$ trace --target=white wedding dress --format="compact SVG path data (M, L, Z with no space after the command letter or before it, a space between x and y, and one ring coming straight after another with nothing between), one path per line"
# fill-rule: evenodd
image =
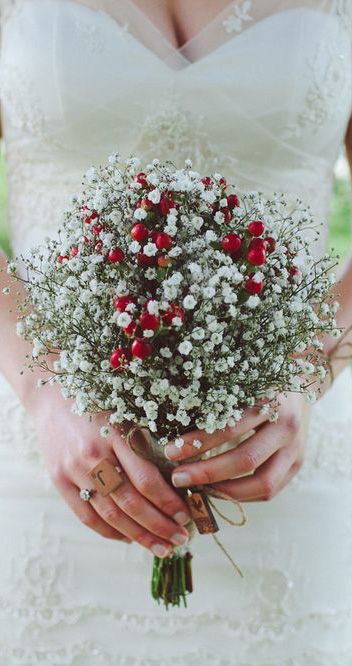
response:
M322 221L328 216L333 170L352 110L352 3L348 0L244 0L231 3L181 48L175 48L131 0L1 0L1 40L0 88L6 152L11 240L15 255L56 230L71 197L81 187L81 173L117 150L124 156L134 152L147 160L154 157L171 158L180 164L189 156L201 172L220 171L241 189L285 192L288 198L300 196ZM167 666L352 666L352 389L351 372L346 368L330 391L313 406L304 466L294 480L270 502L246 504L248 524L240 530L220 520L220 538L244 571L244 579L237 578L227 559L210 537L197 535L193 543L195 592L188 597L188 609L172 608L167 612L150 598L149 585L152 555L142 547L105 540L79 523L51 483L38 451L32 423L4 378L0 382L0 666ZM233 516L232 504L215 499L220 509ZM318 252L324 251L326 223Z

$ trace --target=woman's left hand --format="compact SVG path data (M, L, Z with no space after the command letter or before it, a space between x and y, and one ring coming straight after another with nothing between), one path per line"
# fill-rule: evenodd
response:
M273 423L268 421L268 417L260 413L258 408L246 409L242 418L235 427L228 427L223 432L219 430L210 435L203 431L192 431L182 436L184 443L180 449L173 443L166 444L165 453L170 460L182 462L173 470L172 479L174 486L188 487L211 484L213 490L219 490L240 501L258 501L271 499L282 489L299 470L303 462L305 441L308 427L310 407L302 395L292 393L287 396L279 396L280 407L278 420ZM233 449L198 462L186 462L191 458L231 440L240 437L252 430L256 431ZM196 449L192 443L197 438L203 445Z

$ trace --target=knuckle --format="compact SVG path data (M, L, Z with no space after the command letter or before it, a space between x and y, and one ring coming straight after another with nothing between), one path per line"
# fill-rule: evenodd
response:
M116 510L113 506L109 506L103 509L101 514L104 521L110 524L116 524L117 520L117 512Z
M300 421L299 416L295 413L288 413L283 416L282 420L282 424L288 434L294 435L298 433L300 426Z
M92 514L89 510L82 508L82 510L81 508L77 514L77 515L81 523L92 528L94 528L96 524L96 522Z
M81 443L80 450L80 454L82 458L89 459L94 461L96 460L100 460L102 456L101 451L101 447L93 440L85 440Z
M136 515L140 509L140 502L138 498L135 494L130 492L126 492L121 494L118 499L119 507L125 512L130 515Z
M255 470L258 466L258 459L257 454L253 451L247 450L242 453L241 458L241 468L243 468L243 471L248 472Z
M142 472L138 474L134 481L135 485L142 494L148 493L151 489L155 489L155 487L159 479L159 477L157 473L150 471L146 472Z
M212 472L205 465L201 467L200 467L198 471L193 473L192 472L192 477L193 483L206 484L210 484L214 482L214 476Z
M162 508L162 511L168 515L174 515L177 511L184 510L182 506L180 509L180 507L176 497L175 499L172 498L168 499L163 499L160 503L160 508Z
M145 531L141 531L134 535L134 540L141 545L147 547L145 548L149 548L151 544L151 539L147 532Z
M49 476L51 480L54 484L55 485L59 486L63 484L66 478L66 474L65 471L62 466L58 466L48 470Z
M300 470L303 464L303 456L295 460L293 464L292 463L291 471L295 474Z
M263 498L266 502L267 501L271 500L275 495L275 485L273 480L269 477L264 477L262 480L262 488Z

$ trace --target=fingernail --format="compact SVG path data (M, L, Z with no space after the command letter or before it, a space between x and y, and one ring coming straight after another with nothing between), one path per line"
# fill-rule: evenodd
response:
M172 482L175 486L179 486L190 485L191 481L191 479L188 473L182 472L177 472L172 475Z
M186 512L180 511L181 512L177 512L173 517L174 520L179 524L183 526L184 525L188 523L191 519L190 514L189 516Z
M171 459L171 460L177 458L179 454L179 448L172 444L168 444L164 449L164 451L166 458Z
M188 540L188 536L185 535L180 533L176 533L172 535L171 540L173 544L178 545L184 545Z
M151 548L152 552L158 557L163 557L168 553L168 549L162 545L160 544L154 544Z

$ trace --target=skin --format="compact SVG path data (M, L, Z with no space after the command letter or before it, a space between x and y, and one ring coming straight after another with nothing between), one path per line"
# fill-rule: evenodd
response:
M16 303L24 298L25 291L17 285L15 290L6 271L5 255L0 255L0 324L0 369L31 417L36 431L38 444L53 484L80 521L103 537L117 540L134 541L151 551L155 543L165 548L164 556L172 552L172 535L179 533L187 538L188 532L173 517L184 523L189 519L187 506L174 489L163 478L155 465L139 458L130 452L117 430L108 439L100 436L100 427L106 423L104 415L96 415L91 419L72 414L69 401L65 401L57 387L48 385L39 390L36 386L38 378L43 378L40 370L20 372L26 366L26 354L32 353L29 345L14 333L17 318ZM269 423L253 409L247 410L239 425L234 429L207 435L201 432L188 433L184 438L187 444L181 449L176 449L179 465L174 473L190 473L192 484L205 483L241 501L255 501L272 499L302 466L309 412L308 405L301 396L291 394L282 398L279 419L276 424ZM153 0L148 5L150 16L173 44L179 47L214 17L214 2L204 0L198 16L190 16L188 0L169 1ZM107 498L95 495L89 503L79 499L78 488L91 486L87 472L103 457L107 457L115 464L119 460L126 476L123 485ZM344 268L341 282L335 290L341 305L336 318L338 326L346 327L352 325L352 260ZM196 450L188 442L199 438L203 444L196 454L213 449L221 443L244 434L250 435L236 449L199 462L185 462ZM352 129L350 125L346 134L346 147L349 160L352 165ZM344 368L348 360L333 362L335 375ZM11 295L4 296L1 289L11 285ZM216 7L217 11L225 6L228 0L224 0ZM332 342L327 339L325 347L328 352ZM327 380L321 392L327 390L329 384ZM166 450L172 453L172 442ZM178 515L184 511L184 522ZM144 0L137 0L142 9ZM352 342L352 334L345 339Z

